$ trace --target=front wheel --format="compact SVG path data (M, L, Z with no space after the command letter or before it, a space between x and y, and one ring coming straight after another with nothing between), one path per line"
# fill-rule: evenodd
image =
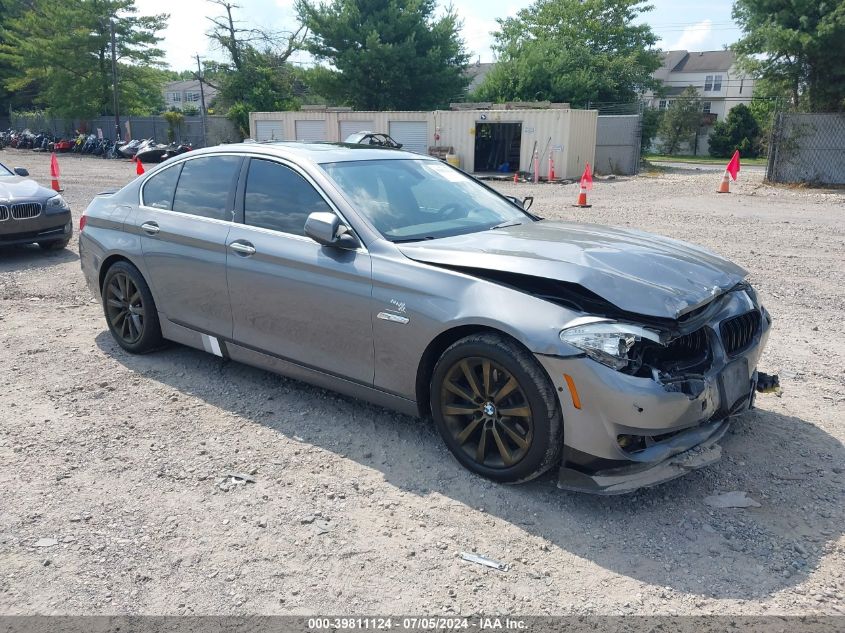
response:
M530 353L516 342L498 334L486 333L467 337L456 342L444 352L434 369L431 385L431 410L436 425L447 446L461 464L473 472L499 482L516 483L535 478L557 463L561 455L563 426L561 413L553 387L544 371Z
M102 293L104 310L110 332L121 347L132 353L145 353L160 347L163 343L157 311L151 292L143 277L136 267L125 261L118 261L108 269L103 284Z

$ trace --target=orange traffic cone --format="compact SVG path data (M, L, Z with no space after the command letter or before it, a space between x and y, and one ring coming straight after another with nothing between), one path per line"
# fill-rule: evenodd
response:
M515 171L514 174L513 183L516 184L518 183L518 171Z
M63 191L60 187L59 180L60 172L56 154L52 152L50 165L51 171L51 188L57 193Z
M718 192L720 194L727 194L731 193L730 190L730 184L729 175L726 169L724 173Z
M581 185L577 202L574 207L585 208L589 208L593 205L587 204L587 188Z
M136 158L135 160L136 164L136 173L137 175L141 175L145 173L145 169L144 168L141 160Z

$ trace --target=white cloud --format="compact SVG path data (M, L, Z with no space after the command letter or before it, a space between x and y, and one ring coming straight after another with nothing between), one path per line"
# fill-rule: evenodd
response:
M685 28L677 41L666 47L667 50L697 50L710 38L713 28L713 23L711 19L705 19L705 20Z

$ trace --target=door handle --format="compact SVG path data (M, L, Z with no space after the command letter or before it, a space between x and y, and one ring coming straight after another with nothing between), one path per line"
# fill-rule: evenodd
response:
M256 251L255 247L251 244L246 242L237 242L237 241L230 244L229 246L231 249L244 256L249 256L254 255Z
M145 232L151 235L154 235L160 232L160 227L154 222L145 222L141 224L141 229Z

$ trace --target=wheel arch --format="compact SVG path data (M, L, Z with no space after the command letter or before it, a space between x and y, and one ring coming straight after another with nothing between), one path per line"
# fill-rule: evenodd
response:
M488 325L476 324L465 324L453 327L438 334L428 345L422 355L418 366L416 378L416 394L417 406L422 417L430 416L430 387L431 379L436 363L445 351L453 344L459 340L471 335L483 333L497 334L530 352L524 344L503 330Z
M138 266L128 257L119 253L114 253L107 256L102 262L99 268L98 279L98 286L102 295L104 281L109 269L116 263L120 261L124 261L137 268L143 277L143 274Z

